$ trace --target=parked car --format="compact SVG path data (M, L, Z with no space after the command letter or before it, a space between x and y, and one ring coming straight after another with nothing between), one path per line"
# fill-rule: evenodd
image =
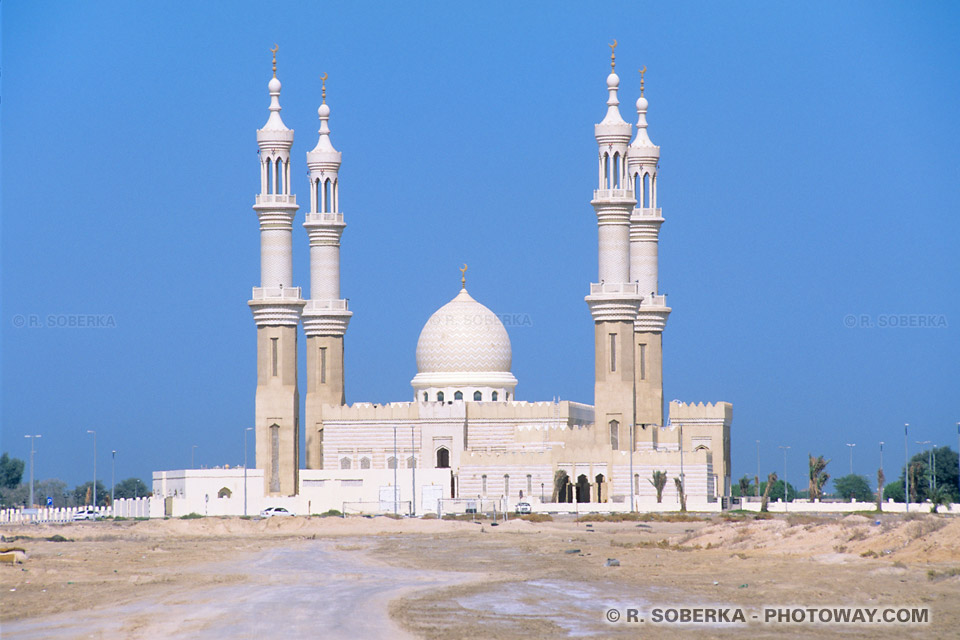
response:
M73 516L72 520L76 521L91 520L96 520L100 518L100 514L92 507L79 509Z
M295 514L287 509L283 507L268 507L260 512L260 516L263 518L267 518L275 516L294 516Z
M516 505L516 514L520 515L524 514L528 514L532 513L532 509L530 503L526 502L518 502Z

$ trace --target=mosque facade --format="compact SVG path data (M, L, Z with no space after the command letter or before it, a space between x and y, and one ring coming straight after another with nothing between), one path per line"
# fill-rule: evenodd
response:
M509 333L495 313L469 295L464 276L458 293L430 317L418 338L411 399L386 404L346 403L344 379L344 341L352 313L340 290L340 241L347 222L340 207L339 174L342 157L332 144L324 86L318 143L305 157L309 173L309 207L303 223L309 238L310 285L307 293L292 283L292 228L299 205L292 191L290 151L294 134L280 119L280 84L275 72L269 83L269 118L256 135L260 151L260 190L254 205L260 227L261 281L249 301L256 326L257 374L255 421L256 478L262 478L265 499L314 495L315 504L336 504L340 498L373 503L392 491L397 496L400 473L412 479L408 499L430 508L435 497L446 501L495 500L507 507L523 500L535 504L589 503L596 508L626 509L681 504L681 490L689 508L718 508L730 491L730 403L672 403L664 414L662 338L671 310L659 289L658 244L663 217L658 202L659 147L650 140L646 117L648 107L642 81L635 126L623 120L619 108L619 80L612 51L605 116L593 129L598 146L597 185L591 200L598 224L598 282L590 283L585 300L595 325L594 404L517 399ZM300 324L307 344L304 412L301 417L296 343ZM659 470L669 479L658 498L652 475ZM300 469L301 426L304 433L306 468Z

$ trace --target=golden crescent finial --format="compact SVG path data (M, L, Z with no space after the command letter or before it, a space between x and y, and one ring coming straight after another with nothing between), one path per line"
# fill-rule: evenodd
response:
M325 82L328 78L328 75L325 71L320 78L321 78L322 84L322 104L325 104Z
M276 78L276 54L278 50L278 46L275 42L273 49L270 49L273 55L272 63L273 77Z
M465 289L465 274L468 268L468 264L464 263L460 270L462 274L462 280L461 278L462 288Z
M644 65L642 69L638 70L641 76L641 97L643 97L644 93L644 75L647 70L646 66Z
M608 45L611 49L611 69L613 73L615 70L615 50L618 44L616 39L614 39L613 43Z

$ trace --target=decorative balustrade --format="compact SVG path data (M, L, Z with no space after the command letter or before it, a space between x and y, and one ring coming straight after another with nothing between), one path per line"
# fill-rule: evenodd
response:
M284 300L297 300L301 298L301 287L253 287L252 300L271 300L275 299Z
M636 283L590 283L590 295L607 294L620 294L639 295L639 285Z
M255 198L255 202L257 205L266 204L281 204L296 205L296 194L257 194Z
M305 313L327 311L331 310L340 311L344 311L348 310L348 300L344 299L322 299L320 300L312 299L307 301L304 311Z

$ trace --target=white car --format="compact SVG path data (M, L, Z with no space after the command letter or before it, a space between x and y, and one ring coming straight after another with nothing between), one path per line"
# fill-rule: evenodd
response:
M96 520L101 516L95 509L91 507L86 507L78 510L73 516L72 520L76 521L91 520Z
M532 508L530 503L524 502L518 502L516 505L516 514L520 515L527 514L532 514Z
M283 507L268 507L260 512L260 517L265 518L276 516L294 516L295 514Z

